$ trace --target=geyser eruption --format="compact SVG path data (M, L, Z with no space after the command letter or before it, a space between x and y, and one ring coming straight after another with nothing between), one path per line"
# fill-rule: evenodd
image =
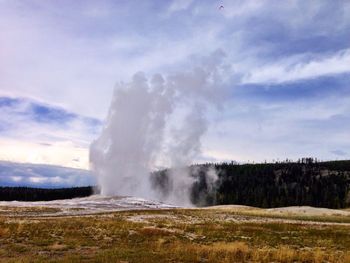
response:
M159 199L176 204L189 204L189 191L195 179L190 176L188 166L201 154L201 138L207 129L208 123L206 115L208 107L215 106L219 107L225 97L221 75L225 68L222 62L224 55L222 51L216 51L210 56L201 60L202 66L198 66L190 70L167 76L157 74L148 80L143 73L137 73L129 83L121 83L115 87L113 97L107 118L101 134L90 146L90 161L103 195L125 195ZM167 191L160 193L151 186L150 173L160 166L171 166Z

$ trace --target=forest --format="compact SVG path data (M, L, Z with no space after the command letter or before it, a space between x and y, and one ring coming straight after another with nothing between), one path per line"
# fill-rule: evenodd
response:
M52 189L37 188L25 187L0 187L0 201L15 201L13 200L22 201L46 201L64 199L69 199L73 198L91 196L94 192L94 187L88 186L86 187L60 188Z
M350 207L350 161L336 161L320 162L312 158L303 158L295 162L287 160L282 162L253 164L221 163L220 164L210 163L190 166L190 172L195 181L191 188L191 199L192 203L198 206L233 204L245 205L265 208L291 206L308 206L334 208L341 208ZM153 173L152 180L154 186L166 193L171 186L171 182L166 169L157 173ZM214 168L217 174L217 179L213 184L208 176L208 170Z

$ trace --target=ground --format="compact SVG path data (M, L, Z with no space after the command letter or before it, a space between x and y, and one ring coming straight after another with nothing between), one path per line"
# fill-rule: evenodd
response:
M46 207L0 206L0 262L169 262L350 262L350 212L343 210L322 210L305 207L267 210L241 206L223 206L206 209L184 209L180 208L135 210L131 211L112 211L89 214L76 214L77 210L70 214L59 214L59 208Z

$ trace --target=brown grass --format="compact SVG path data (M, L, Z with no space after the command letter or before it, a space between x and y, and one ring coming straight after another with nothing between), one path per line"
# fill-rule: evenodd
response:
M293 224L288 223L264 221L259 222L251 221L249 215L239 215L225 211L197 210L168 210L166 211L130 211L82 217L57 217L53 218L45 217L0 217L0 262L143 262L214 262L312 262L316 263L327 262L350 262L350 226L344 225ZM128 219L136 217L146 219L135 222ZM239 221L231 221L234 217L239 217Z

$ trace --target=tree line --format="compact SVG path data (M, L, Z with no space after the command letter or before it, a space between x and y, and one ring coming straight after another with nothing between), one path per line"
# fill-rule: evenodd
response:
M281 162L253 164L219 163L221 164L211 163L190 166L190 171L191 175L195 180L191 188L190 195L192 203L198 206L234 204L244 205L267 208L273 207L296 206L309 206L333 208L341 208L350 207L350 161L339 161L319 162L315 159L311 158L304 158L294 162L288 160ZM167 172L161 171L153 175L153 183L156 187L164 189L169 188L169 182L171 182ZM217 179L212 185L208 179L208 170L214 168L217 174Z
M73 198L91 196L94 192L94 187L90 186L85 187L77 187L69 188L49 189L40 188L22 187L0 187L0 201L15 201L13 200L22 201L46 201L64 199L69 199Z

